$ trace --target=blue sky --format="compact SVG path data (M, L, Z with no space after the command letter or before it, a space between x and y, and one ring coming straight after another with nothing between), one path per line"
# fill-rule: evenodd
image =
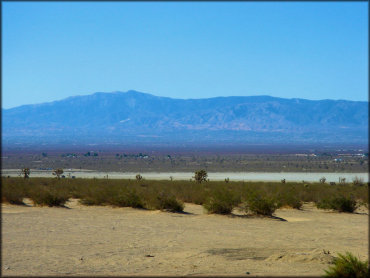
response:
M289 98L368 100L368 2L230 2L137 2L2 2L2 108L9 108L21 105L53 101L76 95L83 95L99 92L126 91L131 89L156 95L177 98L204 98L222 96L268 95Z

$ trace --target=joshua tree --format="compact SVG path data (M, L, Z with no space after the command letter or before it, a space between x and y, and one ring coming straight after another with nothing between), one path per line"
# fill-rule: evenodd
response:
M28 178L29 178L30 172L30 168L23 168L22 171L22 173L25 179Z
M362 186L364 183L363 178L360 178L356 176L357 177L353 178L353 184L356 185Z
M57 176L57 177L59 180L61 176L64 172L63 169L59 168L57 169L55 169L52 174Z
M345 182L346 178L339 177L339 184L345 184Z
M204 169L200 170L195 172L195 176L193 178L199 183L204 182L202 181L207 181L208 174L207 173Z
M321 184L322 183L325 183L326 182L326 178L324 177L323 177L319 180Z
M143 179L143 177L139 174L136 175L136 180L139 181Z

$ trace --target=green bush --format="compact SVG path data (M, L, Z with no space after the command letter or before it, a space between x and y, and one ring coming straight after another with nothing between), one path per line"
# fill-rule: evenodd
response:
M121 207L144 208L143 203L140 197L133 188L133 190L123 190L121 189L119 193L113 197L110 203L112 205L120 207Z
M240 198L237 196L232 192L224 187L221 187L212 192L211 192L210 196L203 205L203 206L207 211L208 213L223 214L230 214L235 207L240 203Z
M108 193L107 195L107 190L105 190L105 186L96 186L94 185L87 188L85 188L79 193L81 197L80 198L79 202L84 205L90 206L94 205L97 206L102 205L106 205L107 203ZM76 194L76 193L77 192L73 193Z
M171 185L172 192L176 195L176 197L184 202L192 203L196 204L201 205L205 202L208 196L209 189L204 185L207 183L202 183L200 184L192 182L186 181L178 181Z
M341 197L336 197L329 199L324 199L316 203L317 208L322 209L332 209L341 212L350 212L350 213L354 212L357 208L357 204L355 200L351 197L339 196Z
M29 193L29 196L35 205L46 206L52 207L55 206L64 206L67 201L69 200L70 196L70 195L67 191L62 189L63 188L53 188L42 186L41 186L33 188Z
M364 262L359 259L352 254L346 251L346 255L338 254L338 258L334 259L334 265L329 267L329 269L325 271L325 277L336 278L346 277L350 278L354 277L355 278L365 278L369 277L369 267L368 262Z
M7 202L11 204L24 205L23 198L26 196L24 188L16 185L17 184L3 184L2 187L2 200L3 202Z
M155 206L154 206L156 209L168 211L173 212L183 212L184 206L184 204L180 201L176 199L173 195L163 194L165 193L160 193L157 197L157 201Z
M201 183L204 181L205 183L207 180L208 175L207 172L203 169L196 171L194 177L192 178L194 178L196 182Z
M281 204L276 198L272 197L262 196L259 194L251 194L247 197L246 206L245 204L246 212L247 212L260 215L272 216L272 215L275 211L275 210L281 206Z
M280 205L283 206L288 206L295 209L301 209L303 204L303 202L297 197L292 194L286 194L282 196L280 196L279 201Z

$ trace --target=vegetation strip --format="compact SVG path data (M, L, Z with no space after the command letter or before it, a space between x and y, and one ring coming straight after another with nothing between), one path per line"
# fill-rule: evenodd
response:
M91 205L140 208L176 212L183 212L185 202L202 205L208 213L225 214L230 214L235 207L243 208L247 214L273 215L276 209L282 207L289 207L300 210L303 202L313 202L321 209L330 209L342 212L354 212L359 205L364 205L368 207L368 185L360 184L342 184L330 185L326 183L270 182L252 182L210 181L204 179L192 181L170 181L146 180L141 176L136 180L84 179L32 178L2 178L2 202L7 202L13 204L23 204L23 198L30 198L35 205L46 206L64 206L69 198L79 198L82 205Z

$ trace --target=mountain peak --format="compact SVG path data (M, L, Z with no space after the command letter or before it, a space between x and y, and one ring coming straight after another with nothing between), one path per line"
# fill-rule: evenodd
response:
M368 102L340 101L319 101L299 99L287 99L268 96L259 96L219 97L203 99L174 99L166 97L160 97L132 90L126 92L98 93L86 96L77 96L54 102L35 105L27 105L15 108L3 110L3 140L9 142L23 138L33 140L52 137L54 141L67 137L77 141L86 140L117 140L123 142L129 138L134 142L138 140L162 140L168 142L177 140L186 142L190 140L197 141L260 142L272 142L281 141L286 143L290 141L298 142L330 142L334 140L367 142L368 118Z

